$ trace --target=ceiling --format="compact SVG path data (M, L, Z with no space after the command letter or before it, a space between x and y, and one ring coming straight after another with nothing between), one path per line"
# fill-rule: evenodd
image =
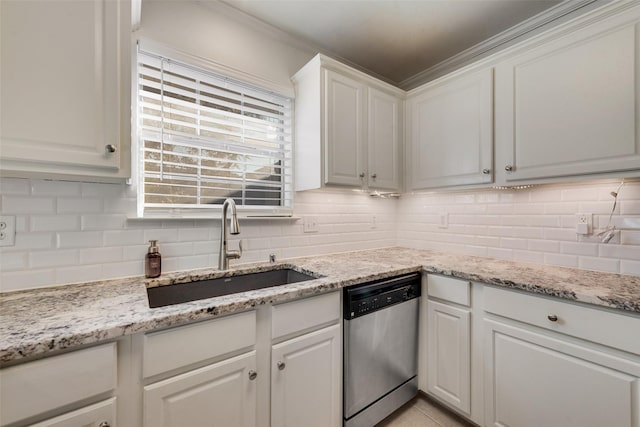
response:
M402 87L402 82L435 65L559 3L559 0L221 0L226 4L320 48L326 53L361 67L392 83Z

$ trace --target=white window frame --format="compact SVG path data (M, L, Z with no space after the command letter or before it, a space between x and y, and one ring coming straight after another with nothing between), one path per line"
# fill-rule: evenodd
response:
M230 81L252 86L275 95L291 99L291 118L290 161L282 167L291 178L282 185L286 206L244 205L238 205L238 212L240 217L248 218L275 217L291 217L293 213L293 199L294 195L293 176L294 143L293 138L293 120L294 92L292 87L281 85L209 60L187 54L147 40L138 40L137 49L133 49L132 86L132 141L132 171L135 182L137 198L137 218L220 218L222 204L183 208L165 207L145 207L144 196L143 144L140 124L138 82L138 54L139 50L159 56L214 74L228 77Z

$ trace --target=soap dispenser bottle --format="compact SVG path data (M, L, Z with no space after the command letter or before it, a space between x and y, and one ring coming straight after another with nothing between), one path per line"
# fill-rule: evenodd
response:
M148 251L146 255L145 264L145 274L147 278L156 278L160 276L161 272L161 255L158 248L157 244L157 240L149 240L150 245Z

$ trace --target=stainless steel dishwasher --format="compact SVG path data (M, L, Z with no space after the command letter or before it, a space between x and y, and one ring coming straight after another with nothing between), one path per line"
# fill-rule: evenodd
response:
M417 394L418 315L420 291L420 275L416 273L372 282L344 289L344 335L343 407L344 427L372 427Z

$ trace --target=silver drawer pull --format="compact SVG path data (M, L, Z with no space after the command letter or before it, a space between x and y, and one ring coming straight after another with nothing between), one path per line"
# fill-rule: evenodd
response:
M555 315L548 315L547 317L549 321L554 322L558 321L558 317Z
M110 423L106 421L101 422L98 426L99 427L110 427Z
M257 377L257 372L253 370L251 370L248 372L248 376L250 380L255 380Z
M279 361L277 363L277 368L280 370L284 370L286 366L285 362Z
M117 147L115 145L111 144L107 144L105 147L106 152L111 153L115 153L117 151Z
M489 175L491 172L491 170L487 168L486 168L482 170L482 173L486 175Z
M513 166L511 165L506 165L505 167L505 171L509 172L513 171Z

